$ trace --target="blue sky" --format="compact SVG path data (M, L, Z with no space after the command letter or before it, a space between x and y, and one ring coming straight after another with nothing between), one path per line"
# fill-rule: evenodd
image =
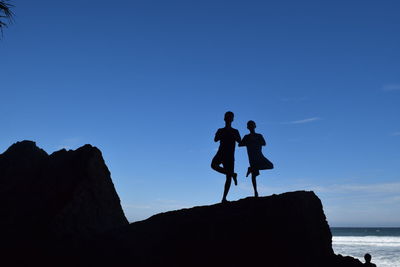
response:
M79 1L21 0L14 2L15 23L5 30L0 45L2 56L0 63L0 152L4 151L14 142L26 139L35 141L49 153L62 148L73 149L89 142L102 150L126 214L130 221L140 220L162 211L220 202L225 177L210 170L210 162L218 146L213 140L216 129L223 126L223 113L229 109L235 113L234 127L243 135L247 133L246 122L251 119L257 122L257 131L263 134L267 142L264 153L275 165L275 170L264 171L258 179L261 195L298 190L314 190L321 199L331 226L400 226L400 17L400 1L127 1ZM252 195L251 182L244 178L248 163L245 149L236 149L236 169L239 175L239 186L231 188L228 199L234 200Z

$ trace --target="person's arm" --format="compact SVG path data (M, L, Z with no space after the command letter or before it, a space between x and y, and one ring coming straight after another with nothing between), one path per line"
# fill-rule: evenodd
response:
M239 143L241 142L241 138L240 134L238 130L236 130L236 134L235 139L236 137L236 142Z
M261 144L262 146L266 146L266 142L263 136L260 134L260 138Z
M216 142L220 141L221 138L220 133L220 129L218 129L215 135L214 141Z
M240 142L237 143L239 143L238 146L241 147L246 146L246 142L247 144L246 139L247 141L246 134L241 141L240 139Z

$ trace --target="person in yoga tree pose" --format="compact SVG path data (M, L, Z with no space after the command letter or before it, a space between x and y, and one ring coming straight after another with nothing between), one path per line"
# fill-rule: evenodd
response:
M234 171L234 157L236 142L240 142L241 138L238 130L231 127L234 117L233 112L229 111L225 113L224 119L225 123L225 127L218 129L215 135L214 142L220 142L218 151L212 160L211 168L220 173L225 174L226 179L222 201L222 203L227 202L226 197L229 191L231 183L231 179L235 180L234 181L235 185L237 185L237 175ZM223 167L219 166L222 164Z
M250 120L247 124L247 128L250 132L249 134L245 135L239 144L239 146L246 146L249 160L250 166L247 171L246 178L250 173L251 175L254 192L255 197L258 197L256 178L260 173L259 170L273 169L273 165L262 153L262 146L267 145L262 135L255 132L256 124L254 121Z

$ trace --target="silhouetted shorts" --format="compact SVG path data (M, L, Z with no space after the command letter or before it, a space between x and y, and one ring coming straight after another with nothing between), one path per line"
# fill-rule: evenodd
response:
M215 165L220 165L222 164L227 174L235 172L234 171L234 156L233 152L232 155L227 155L218 151L217 153L212 160L212 164Z
M253 159L250 163L250 167L253 169L252 173L256 176L258 176L260 174L259 170L264 170L273 169L274 167L273 163L263 156L260 157L256 159Z

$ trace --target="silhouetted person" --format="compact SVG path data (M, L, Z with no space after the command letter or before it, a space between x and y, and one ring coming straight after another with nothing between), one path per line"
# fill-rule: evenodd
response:
M365 262L364 265L370 267L376 267L376 265L372 263L371 262L371 258L372 258L370 254L368 253L364 255Z
M213 169L216 171L226 175L226 179L222 201L223 202L227 202L226 197L229 191L231 183L231 179L235 180L234 181L235 185L237 185L237 175L234 171L234 157L236 142L240 142L241 139L238 130L231 127L234 117L234 113L229 111L225 113L224 119L225 123L225 127L218 129L215 135L214 142L220 142L218 151L212 160L211 167ZM223 167L219 166L222 164Z
M245 135L239 144L239 146L246 146L250 165L247 172L246 177L251 173L252 175L252 181L254 192L255 197L258 197L256 178L260 173L259 170L273 169L273 165L262 153L262 146L267 145L262 135L255 132L256 125L254 121L250 120L247 124L247 128L250 130L250 134Z

